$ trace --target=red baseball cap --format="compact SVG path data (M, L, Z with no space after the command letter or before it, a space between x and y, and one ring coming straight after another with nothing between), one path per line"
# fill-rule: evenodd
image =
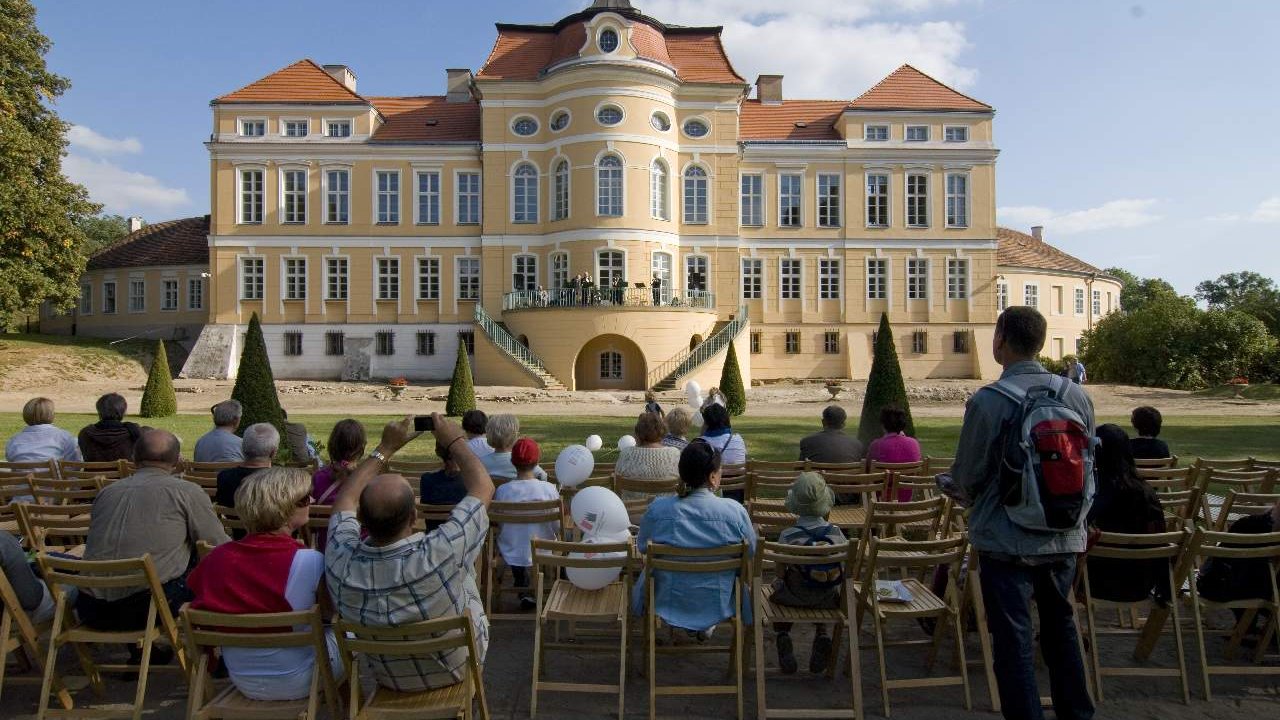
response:
M513 465L518 466L523 466L536 465L540 459L540 449L537 443L529 437L522 437L516 441L512 449L511 460Z

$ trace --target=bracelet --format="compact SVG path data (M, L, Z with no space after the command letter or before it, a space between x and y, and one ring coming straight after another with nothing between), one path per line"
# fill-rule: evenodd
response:
M453 444L461 440L465 439L465 435L460 435L451 441L445 447L446 453L450 452Z

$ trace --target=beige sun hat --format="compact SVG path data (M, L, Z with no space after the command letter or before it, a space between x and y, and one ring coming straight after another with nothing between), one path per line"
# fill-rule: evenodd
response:
M824 517L829 514L835 502L834 492L829 488L820 474L813 472L804 472L799 475L789 489L785 501L785 505L788 511L800 516L811 516Z

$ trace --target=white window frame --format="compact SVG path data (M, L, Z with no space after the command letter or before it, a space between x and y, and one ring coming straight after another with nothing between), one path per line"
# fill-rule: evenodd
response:
M815 211L817 226L821 228L834 229L843 227L843 177L841 173L821 172L816 174ZM825 180L830 183L825 194L823 186ZM827 218L824 222L824 205L827 212ZM834 188L834 196L829 192Z
M350 118L322 118L324 137L335 138L346 138L354 136L355 127L354 120ZM332 124L345 124L348 131L346 135L336 135L332 133Z
M480 225L483 218L483 178L482 171L477 169L459 169L454 172L454 217L455 225ZM474 200L475 220L465 219L462 211L464 198ZM476 191L463 191L463 176L470 177L474 176L476 180Z
M281 272L282 300L287 302L294 301L306 301L308 292L308 264L306 256L283 256L281 260ZM295 263L301 263L301 273L292 272L291 266Z
M682 223L688 225L710 225L711 209L711 174L705 166L696 163L692 163L685 167L681 174ZM700 183L701 191L696 188ZM694 201L690 202L691 194ZM691 183L694 188L691 193Z
M930 294L929 289L931 264L929 258L913 257L908 257L905 262L906 282L906 300L911 301L928 301ZM920 268L924 268L921 273Z
M819 285L819 300L839 300L842 296L843 261L838 258L817 258Z
M950 228L968 228L971 214L971 175L966 172L950 172L945 174L944 179L945 205L944 209L945 215L945 227ZM953 198L962 201L960 206L964 213L963 222L955 222L954 214L951 210L953 206ZM963 194L953 193L951 183L952 178L963 178L964 190Z
M116 280L105 280L102 286L102 314L118 314L118 288ZM110 293L107 292L109 287Z
M127 297L127 309L129 313L146 313L146 281L145 277L131 277L126 279L128 292ZM136 294L134 293L135 285L140 286L141 292ZM139 301L138 307L135 308L135 299Z
M282 117L277 120L278 126L278 133L281 138L292 139L305 138L310 136L311 132L311 123L309 118L301 117ZM293 135L287 134L287 129L291 123L302 123L305 131L302 135Z
M803 281L804 269L803 259L796 257L784 257L779 259L779 300L802 300L804 296L804 285ZM789 272L787 268L794 268L794 272ZM789 288L789 284L795 287Z
M700 289L705 292L710 285L710 259L708 255L697 253L685 254L683 267L684 275L684 286L688 292L696 290L690 285L692 274L701 273L704 287ZM691 265L696 266L691 268Z
M509 129L514 136L524 139L534 138L540 133L542 128L541 124L535 116L526 113L518 115L512 119L509 125ZM534 127L534 132L527 134L522 134L516 131L515 126L523 120L528 120L532 122Z
M471 301L478 302L482 295L482 265L480 256L464 255L455 258L455 276L457 280L455 287L455 299L459 301ZM469 271L464 274L463 269L464 263L470 266L474 264L474 272ZM464 289L469 291L464 295Z
M795 229L804 227L804 218L803 205L805 177L804 173L787 172L778 174L777 220L779 228ZM787 213L784 209L784 203L787 198L794 198L796 217L794 223L785 222ZM784 192L784 181L799 179L797 189L793 192Z
M885 142L889 141L891 134L890 125L886 124L870 124L864 124L864 133L863 140L866 142ZM884 138L875 138L871 137L873 128L878 131L883 129Z
M439 170L414 169L414 225L441 225L442 176ZM423 181L425 177L434 180L434 189L423 190ZM423 204L425 200L427 204L427 216L423 216Z
M180 282L175 278L162 278L161 283L161 305L160 310L163 312L177 312L180 308ZM172 288L172 302L170 305L170 296L169 291L171 286Z
M279 168L278 175L279 195L278 199L279 205L280 223L284 225L306 225L309 220L309 207L310 173L306 166L284 165ZM289 190L287 186L286 177L293 173L301 173L302 185L301 190ZM289 199L291 195L301 207L301 219L297 217L297 204L291 215L289 207Z
M568 158L560 156L552 161L551 179L552 189L552 221L567 220L571 215L572 189L572 166Z
M611 288L613 283L617 278L613 276L615 272L620 272L623 280L626 281L628 264L628 252L620 248L607 247L595 250L595 281L596 287L603 290ZM616 254L622 258L619 266L615 267L611 264L607 269L610 279L605 279L606 269L601 260L606 254L611 256Z
M269 123L267 117L237 117L236 122L236 135L243 138L257 138L259 139L266 138L269 130ZM250 135L244 132L246 123L262 123L262 133Z
M654 275L659 275L662 280L661 292L669 298L674 291L677 274L675 255L669 251L659 250L651 253L651 271L649 283ZM666 269L660 267L659 257L665 257L667 261Z
M399 256L386 255L374 257L374 294L377 302L398 302L401 297L401 265ZM393 268L395 272L386 272L387 268Z
M764 262L762 258L750 257L743 257L740 262L740 286L742 299L746 300L755 299L763 299L765 295L765 285ZM753 288L749 294L747 281L749 277L755 280ZM748 265L753 268L752 272L748 273Z
M683 119L680 124L680 131L682 136L690 140L697 141L706 141L713 137L714 126L711 121L705 116L696 116ZM707 130L705 134L701 136L690 135L687 131L688 125L695 122L701 123Z
M93 315L93 288L92 283L80 283L80 297L77 306L78 314L81 316Z
M1039 309L1039 285L1036 283L1024 283L1024 289L1023 306Z
M874 300L887 301L889 293L889 284L890 262L888 258L878 257L867 257L865 266L866 278L866 300ZM873 272L873 267L879 268L877 272Z
M1094 318L1102 316L1102 291L1096 289L1092 291L1092 299L1091 297L1093 314Z
M261 255L240 255L237 260L238 278L238 300L256 302L265 300L265 257ZM257 297L253 297L250 293L246 293L246 281L250 275L246 272L246 261L256 261L258 267L254 274L257 279Z
M970 262L968 258L957 258L946 258L947 288L947 300L968 300L970 292Z
M330 255L324 257L324 298L326 302L349 302L351 297L350 288L350 257L343 255ZM334 297L334 280L341 278L341 285L342 297ZM336 274L333 270L332 261L341 261L341 272Z
M200 311L204 309L204 278L188 278L187 285L187 310L192 311Z
M237 168L236 174L237 184L236 188L237 208L237 224L252 225L262 225L265 220L265 183L266 171L264 166L244 166ZM248 219L245 213L246 197L251 192L256 195L257 215L256 219ZM253 191L246 191L245 186L245 176L250 173L256 173L258 178L258 188Z
M556 251L549 254L548 259L548 286L554 290L562 290L567 288L569 279L571 275L570 264L570 254L566 251Z
M625 217L626 205L626 160L617 152L605 152L598 157L594 165L595 181L595 211L596 217ZM604 163L609 160L615 160L619 163L616 168L610 164L607 172L611 173L617 172L617 190L615 198L613 191L613 180L609 178L610 194L606 201L604 194L606 180L603 175L606 171ZM617 212L613 212L616 206Z
M931 132L930 126L926 124L908 124L904 126L904 133L903 138L904 142L927 142L930 140ZM923 129L923 137L911 137L913 131L919 131Z
M1001 312L1007 309L1010 305L1010 287L1008 282L996 282L996 306L997 312Z
M622 381L625 377L625 368L623 354L615 350L605 350L599 354L599 379L603 381L613 382Z
M926 229L930 227L930 173L921 171L907 171L904 175L904 223L908 228L917 229ZM923 221L916 217L916 222L912 222L912 205L913 201L921 202L923 210ZM912 192L912 178L923 178L923 192Z
M510 195L511 223L516 224L536 224L540 222L540 185L541 175L539 169L534 163L527 161L518 161L511 171L510 180ZM519 213L517 199L523 193L524 214Z
M512 256L512 270L511 275L513 292L530 291L536 290L539 285L539 257L532 253L518 253ZM521 275L524 279L525 287L520 287L515 284L515 275ZM526 269L522 272L521 267L522 262L526 265ZM528 263L532 263L532 272L528 270Z
M592 115L599 126L607 128L615 128L625 124L627 117L627 112L625 107L619 103L611 101L606 101L598 104L593 111ZM607 124L600 120L600 113L607 108L612 108L618 110L620 114L620 119L615 123Z
M415 256L415 300L428 302L441 300L441 258L437 256Z
M944 128L944 142L951 143L964 143L969 141L970 135L970 127L963 125L946 125ZM954 131L963 136L955 140L951 137Z
M1085 288L1077 287L1073 287L1073 307L1075 316L1085 316L1087 307L1087 300Z
M401 169L381 168L374 168L372 176L372 197L373 225L394 226L401 224L403 190ZM394 198L394 205L388 204L389 210L394 208L394 219L384 219L380 204L381 198L385 195L389 198ZM380 186L380 180L383 175L395 178L395 190L382 190ZM393 217L388 214L388 218Z
M892 224L892 210L891 173L884 171L864 173L864 204L865 224L866 228L889 228ZM883 213L885 223L873 223L871 209L872 198L879 198L883 196ZM885 181L877 186L882 187L884 192L880 195L872 195L870 181L872 177L881 178Z
M352 172L350 167L322 167L322 186L324 201L324 205L322 213L323 224L330 225L349 225L351 212L351 184ZM340 199L343 212L340 219L334 219L330 214L330 201L335 198ZM333 189L330 173L340 173L344 175L346 180L346 189Z
M661 158L655 158L650 165L650 202L651 218L663 221L670 221L671 217L670 206L670 168L666 161Z
M745 172L740 174L739 188L740 204L740 226L758 228L766 225L765 178L763 172ZM746 185L749 181L757 186L749 191Z

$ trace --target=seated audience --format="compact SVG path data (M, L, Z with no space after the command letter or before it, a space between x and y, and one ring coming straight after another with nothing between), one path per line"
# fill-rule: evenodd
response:
M35 624L40 624L53 619L55 604L49 589L34 571L25 551L16 537L7 530L0 529L0 569L11 586L20 606Z
M663 409L657 401L656 394L651 391L645 391L645 400L646 402L644 410L645 413L654 413L660 415L664 415Z
M548 501L560 499L558 488L552 483L537 479L534 474L540 459L540 448L531 438L521 438L513 445L511 457L517 472L515 479L498 487L494 496L495 502L512 503ZM535 538L546 540L558 539L559 522L548 522L540 524L506 524L501 527L498 539L498 548L504 561L512 570L515 587L530 588L529 569L532 565L531 540ZM527 592L520 595L520 603L526 610L537 606L533 595Z
M1250 599L1270 599L1272 590L1270 571L1271 566L1266 559L1254 558L1233 559L1229 558L1209 558L1200 568L1197 579L1198 590L1201 595L1210 600L1221 602ZM1280 500L1269 511L1242 517L1232 522L1228 529L1231 534L1261 534L1280 532ZM1236 610L1238 619L1242 611Z
M54 402L47 398L39 397L30 400L23 406L22 417L26 426L6 442L5 457L8 462L32 462L49 460L82 461L82 453L74 437L68 432L54 425Z
M615 467L615 476L632 480L644 480L653 481L674 480L679 477L679 466L680 450L664 444L663 439L667 432L664 416L651 412L644 412L639 417L634 428L637 445L621 449ZM623 500L642 499L650 495L632 491L625 494Z
M132 459L134 446L143 431L137 424L123 421L127 410L127 403L124 397L115 393L110 393L99 398L96 404L99 421L82 429L78 437L78 443L84 460L91 462L110 462Z
M703 430L701 438L720 454L722 464L731 465L741 465L747 462L747 448L743 437L733 432L729 412L724 404L712 403L703 407Z
M682 451L688 444L687 434L692 422L692 416L690 410L684 406L677 406L665 415L667 426L667 433L662 441L663 445L674 448L678 451Z
M494 448L490 446L486 436L488 417L482 410L474 409L464 413L462 420L462 426L467 435L467 442L476 456L482 458L494 452Z
M721 454L703 438L692 441L680 456L679 471L682 487L678 496L655 499L642 518L636 542L638 551L643 553L651 542L682 548L709 548L736 544L745 540L754 551L756 535L746 510L739 502L714 495L719 487L721 471ZM734 584L739 581L734 571L710 574L672 573L658 571L655 575L655 613L667 624L702 638L716 625L734 614ZM645 608L646 589L643 579L634 586L632 601L633 613L642 614Z
M901 408L890 404L881 410L880 419L885 434L871 442L866 456L871 462L894 463L907 463L920 462L923 458L918 440L905 434L907 423L907 413ZM912 493L911 489L899 489L897 500L904 502L911 501Z
M823 463L857 463L864 458L864 449L861 442L855 437L846 433L844 429L847 421L846 410L836 405L830 405L822 412L822 431L803 438L800 443L799 460Z
M487 507L495 491L490 476L466 443L462 429L436 413L433 433L438 444L449 450L458 465L469 494L455 508L448 522L428 534L414 532L416 513L414 492L402 476L384 473L387 460L415 436L412 417L386 425L378 448L359 464L341 490L333 506L326 557L327 584L339 615L348 621L376 627L398 626L471 611L481 663L488 647L488 623L473 573L488 531ZM379 685L391 690L413 692L455 684L465 676L464 651L424 656L414 662L370 656L366 657ZM368 531L368 539L361 540L361 526Z
M505 481L516 477L516 469L512 462L511 455L512 448L519 435L519 419L513 414L499 414L488 418L486 434L488 444L493 448L493 452L480 458L494 481ZM539 480L546 480L546 473L538 466L533 472Z
M217 474L217 484L214 500L215 504L230 508L235 507L235 495L244 479L262 469L271 467L279 448L280 436L275 427L268 423L257 423L246 428L242 440L242 451L245 458L239 466L222 470Z
M319 552L301 547L292 535L308 523L312 481L305 470L296 468L268 468L245 480L236 493L236 507L249 532L244 538L216 547L190 574L187 582L193 595L192 609L228 614L266 614L309 610L317 605L328 606L324 585L324 556ZM249 648L223 647L221 657L235 687L248 698L261 701L284 701L308 697L316 660L313 648ZM343 675L343 664L332 632L326 633L328 660L336 679Z
M213 418L214 428L198 439L194 447L193 458L195 462L202 463L239 462L244 459L241 446L241 438L235 434L241 421L243 409L239 401L231 399L212 406L211 411Z
M1138 477L1127 434L1116 424L1103 424L1094 431L1100 442L1095 453L1097 489L1089 515L1089 524L1098 531L1131 534L1159 533L1165 531L1164 512L1154 489L1144 480ZM1121 602L1143 600L1158 588L1157 596L1168 598L1168 582L1159 582L1166 577L1168 561L1158 560L1145 564L1108 558L1090 557L1086 562L1092 594L1098 598Z
M1173 457L1170 449L1166 442L1158 438L1162 428L1162 416L1158 409L1148 406L1144 406L1133 409L1131 416L1131 424L1138 433L1138 437L1129 440L1134 459L1163 459Z
M847 541L841 530L826 520L835 502L835 495L819 473L808 472L800 474L789 489L785 501L786 509L797 516L797 523L779 534L779 543L806 546L844 546ZM843 580L842 567L823 565L802 566L786 565L778 569L778 576L773 582L771 600L777 604L792 607L815 609L835 609L839 607L840 585ZM811 650L809 668L811 673L818 674L826 672L831 650L831 642L826 625L819 623L815 625L815 635ZM774 623L780 669L786 674L796 673L797 667L790 631L793 623Z
M356 465L365 453L367 443L365 430L359 421L352 419L344 419L335 424L329 435L327 449L330 462L313 475L312 496L316 505L330 505Z
M459 466L451 451L437 442L435 452L443 464L442 469L425 473L420 477L420 502L425 504L440 505L455 505L467 496L467 490Z
M193 598L186 581L199 541L218 546L229 541L203 489L175 474L180 451L178 438L164 430L144 430L135 445L134 464L138 467L134 474L110 484L101 491L95 500L83 559L91 561L129 559L150 555L169 607L176 617L180 607ZM140 630L146 624L151 597L149 588L96 588L79 592L74 607L81 622L91 628L104 631ZM166 664L173 652L168 648L152 654L153 662ZM137 647L130 647L132 665L140 661L141 654Z

